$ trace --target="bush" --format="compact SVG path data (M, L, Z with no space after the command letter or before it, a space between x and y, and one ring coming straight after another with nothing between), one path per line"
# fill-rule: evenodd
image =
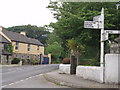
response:
M60 64L62 62L59 60L53 60L52 59L51 64Z
M39 63L39 60L31 60L31 64L34 65Z
M25 59L22 59L22 63L23 65L27 62L26 61Z
M17 64L21 61L20 60L19 58L15 58L12 60L12 64Z
M70 64L70 58L65 58L62 60L62 64Z

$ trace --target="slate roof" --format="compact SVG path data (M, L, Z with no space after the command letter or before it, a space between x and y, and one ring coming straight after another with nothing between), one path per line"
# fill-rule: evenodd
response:
M0 43L11 43L9 41L0 34Z
M2 30L3 33L10 39L12 40L10 41L13 41L25 43L38 45L43 46L43 44L39 41L36 39L28 38L28 37L15 32L4 30Z

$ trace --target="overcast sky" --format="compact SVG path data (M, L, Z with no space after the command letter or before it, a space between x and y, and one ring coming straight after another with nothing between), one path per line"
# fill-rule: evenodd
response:
M51 21L54 22L57 20L53 19L53 15L51 14L50 10L46 8L48 6L49 2L49 0L0 0L0 26L7 27L15 26L20 25L29 25L27 24L35 25L39 26L48 25Z

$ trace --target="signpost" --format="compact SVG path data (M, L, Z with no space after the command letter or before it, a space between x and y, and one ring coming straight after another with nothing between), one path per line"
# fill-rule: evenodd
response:
M105 30L105 33L112 34L120 34L120 30Z
M84 28L90 28L97 29L101 29L101 48L100 61L100 67L102 68L101 71L101 82L104 82L104 64L103 66L104 62L104 42L103 41L108 39L108 35L105 33L104 32L104 8L102 8L101 15L93 17L93 21L85 21L84 24Z
M93 21L100 21L101 19L101 15L93 17Z
M102 41L104 41L108 40L108 33L103 33L102 36L102 38L103 36Z
M101 75L101 81L104 82L105 71L104 64L104 41L108 40L108 35L111 34L120 34L120 30L104 30L104 8L102 8L101 15L93 17L93 21L84 21L84 28L100 29L101 29L101 46L100 59Z

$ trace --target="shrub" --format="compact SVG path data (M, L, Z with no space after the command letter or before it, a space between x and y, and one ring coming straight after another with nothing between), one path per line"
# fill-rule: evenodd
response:
M65 58L62 60L62 64L70 64L70 58Z
M31 60L31 64L34 65L39 63L39 60Z
M53 60L52 59L51 64L60 64L62 62L59 60Z
M25 59L22 59L22 63L23 65L27 62L26 61Z
M12 64L17 64L21 61L20 60L19 58L15 58L12 60Z

